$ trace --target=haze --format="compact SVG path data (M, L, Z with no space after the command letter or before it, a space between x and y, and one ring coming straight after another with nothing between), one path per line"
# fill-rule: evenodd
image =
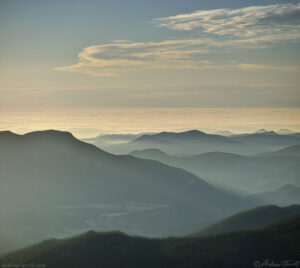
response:
M0 267L80 268L95 267L173 267L230 268L234 267L299 266L300 230L300 0L47 0L0 0Z

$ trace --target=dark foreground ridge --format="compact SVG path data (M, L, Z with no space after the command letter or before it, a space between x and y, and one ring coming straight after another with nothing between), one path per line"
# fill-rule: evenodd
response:
M203 229L195 233L191 236L203 236L221 234L221 233L237 231L246 230L256 230L264 227L269 225L277 223L283 220L300 214L300 205L295 204L285 207L280 207L273 205L268 205L262 206L252 209L238 213L230 217L224 219Z
M73 238L60 240L53 239L44 241L27 248L10 253L0 257L0 265L25 263L32 263L44 265L48 268L73 267L71 268L82 267L86 268L91 267L200 267L213 268L217 267L240 268L255 267L254 262L262 263L267 260L277 263L290 260L293 265L288 267L297 267L297 261L300 256L300 216L296 216L256 231L245 231L235 232L201 238L177 238L153 239L131 236L118 232L97 233L92 231Z

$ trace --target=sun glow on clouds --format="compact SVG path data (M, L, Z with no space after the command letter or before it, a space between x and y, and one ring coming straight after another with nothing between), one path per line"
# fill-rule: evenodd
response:
M161 27L166 27L173 30L194 31L198 32L198 38L177 40L166 40L158 42L133 42L120 40L110 43L90 46L85 48L78 56L78 63L72 65L57 67L55 70L87 74L93 76L114 76L133 71L155 69L166 69L170 70L179 69L189 70L194 69L204 70L213 69L237 69L245 71L252 71L261 70L295 72L299 71L299 66L271 66L267 64L253 64L242 62L236 64L215 62L206 58L211 55L224 49L238 50L243 49L253 49L270 46L281 41L300 40L300 4L280 4L282 5L255 6L238 9L227 9L201 10L188 14L181 14L169 17L155 19L154 23Z

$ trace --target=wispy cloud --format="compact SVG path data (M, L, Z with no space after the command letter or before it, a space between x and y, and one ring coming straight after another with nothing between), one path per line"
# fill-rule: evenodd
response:
M258 38L250 38L246 40L235 40L219 41L209 38L201 39L171 40L159 42L119 42L86 47L78 56L78 63L72 65L59 67L55 68L55 70L79 73L102 77L119 75L123 73L135 70L164 69L172 70L179 69L196 69L200 70L219 69L237 69L245 71L260 71L264 70L273 71L296 72L299 71L299 66L275 66L262 64L244 63L218 63L202 58L202 56L211 53L216 49L223 48L232 49L236 49L241 47L251 49L264 45L266 41L263 36Z
M201 60L195 61L194 57L208 52L205 45L206 40L202 39L197 40L171 40L159 42L125 42L121 41L105 44L90 46L84 49L78 56L79 62L73 65L54 68L57 70L84 73L94 76L113 76L117 74L135 69L149 69L153 68L158 69L185 69L214 68L214 63L207 60Z
M175 30L188 31L198 29L206 33L218 35L230 35L238 37L251 37L268 34L269 35L280 35L288 32L294 34L299 38L300 20L300 4L277 4L279 5L258 6L254 6L237 9L225 9L203 10L199 10L192 13L184 14L162 18L155 19L154 22L160 26Z
M57 67L55 70L82 73L94 76L115 76L133 70L162 69L237 69L245 71L260 71L264 70L292 72L299 71L298 66L272 66L263 64L238 63L234 64L215 62L208 60L213 53L222 49L255 49L269 46L277 42L300 39L300 4L280 4L282 5L255 6L237 9L200 10L189 14L181 14L169 17L155 19L154 22L159 26L177 30L188 31L195 30L199 32L197 37L183 40L166 40L159 42L133 42L125 40L117 40L110 43L90 46L83 49L78 56L78 62L72 65Z

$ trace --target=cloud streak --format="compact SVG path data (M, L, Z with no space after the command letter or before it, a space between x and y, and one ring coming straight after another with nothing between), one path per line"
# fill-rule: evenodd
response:
M79 62L73 65L55 68L56 70L65 71L85 73L94 76L111 76L132 70L145 69L201 69L214 68L214 63L207 60L194 61L194 57L208 52L204 45L207 40L199 39L194 40L171 40L159 42L127 42L120 41L112 43L90 46L84 49L78 56Z
M269 35L278 35L289 32L296 34L299 38L300 20L300 4L277 4L279 5L258 6L254 6L237 9L226 9L200 10L187 14L179 14L179 15L155 19L154 22L161 27L166 27L174 30L189 31L197 29L209 34L213 34L221 36L228 35L239 37L251 37L268 34Z

